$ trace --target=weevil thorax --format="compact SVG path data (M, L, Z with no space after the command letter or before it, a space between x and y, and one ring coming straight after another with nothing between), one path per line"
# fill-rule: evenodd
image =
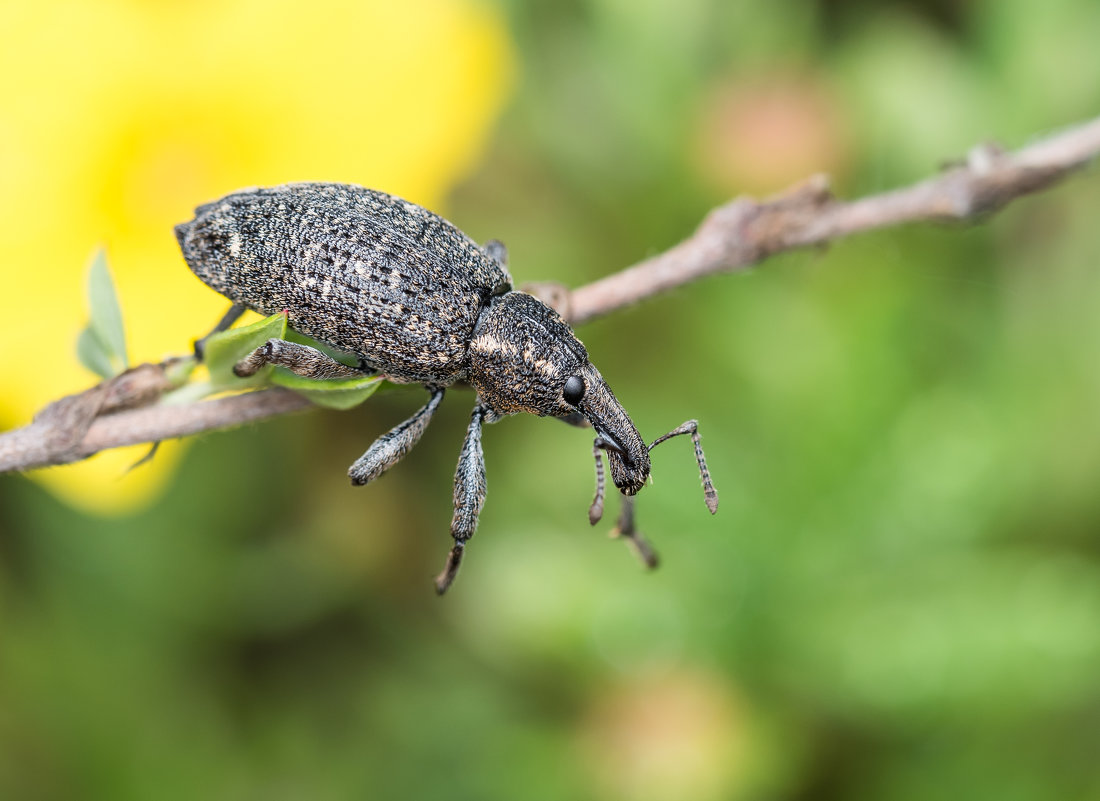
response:
M509 292L492 300L482 313L470 344L470 378L483 404L499 415L525 412L541 416L566 417L580 412L608 445L607 453L612 480L623 493L633 496L644 484L650 472L649 452L636 427L599 372L589 361L587 351L558 313L532 296L521 292Z

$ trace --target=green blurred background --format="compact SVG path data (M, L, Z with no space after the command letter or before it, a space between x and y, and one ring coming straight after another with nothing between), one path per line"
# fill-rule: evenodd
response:
M1094 171L972 227L913 225L774 259L750 273L712 278L583 327L578 334L647 439L696 416L723 505L713 519L706 512L687 440L656 450L653 483L638 498L639 523L663 557L660 570L646 574L625 548L585 522L593 485L590 434L537 418L510 418L484 431L489 497L458 582L442 600L430 585L448 547L452 476L473 395L452 391L417 449L375 486L350 488L344 471L372 440L423 402L416 387L382 393L351 413L319 412L200 438L185 455L161 496L147 508L112 518L79 513L27 478L0 478L0 799L1020 799L1100 799L1100 314L1100 180ZM589 281L677 243L717 204L741 192L766 194L823 169L845 197L918 181L990 137L1012 148L1100 110L1100 7L1092 0L950 2L576 0L482 6L503 19L515 56L515 83L479 157L440 205L473 238L506 240L516 280ZM182 347L212 321L202 318L178 335Z

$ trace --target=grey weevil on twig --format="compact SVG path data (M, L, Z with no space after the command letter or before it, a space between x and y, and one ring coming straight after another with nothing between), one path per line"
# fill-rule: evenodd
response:
M493 241L481 248L449 222L422 207L381 192L346 184L302 183L271 188L243 190L197 208L194 220L176 226L175 232L188 266L201 280L234 303L215 331L229 327L247 308L265 315L285 312L292 329L359 358L357 367L346 366L315 348L273 338L240 361L234 371L243 378L267 364L281 365L302 376L322 379L378 374L396 383L423 383L431 395L428 403L407 420L377 439L348 471L353 484L364 485L398 462L419 440L449 385L465 380L475 387L477 398L458 463L454 484L453 546L435 586L442 594L455 578L467 542L474 533L487 490L480 427L514 413L525 412L594 427L598 491L588 513L593 525L601 518L604 501L604 474L600 451L606 452L612 480L625 497L622 534L632 539L647 563L655 563L650 549L634 534L630 502L650 476L650 449L672 436L691 434L710 512L717 510L717 494L709 476L694 419L647 445L567 324L556 312L531 295L513 290L503 244Z

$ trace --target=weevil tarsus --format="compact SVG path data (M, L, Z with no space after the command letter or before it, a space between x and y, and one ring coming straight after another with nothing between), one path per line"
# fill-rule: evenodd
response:
M443 595L455 579L464 553L465 543L456 541L449 552L443 569L440 574L436 577L435 582L436 591L438 595Z
M431 396L428 402L411 417L378 438L358 460L349 468L348 475L354 485L362 485L372 481L398 462L411 450L420 439L444 395L444 388L428 387Z
M276 338L272 338L239 361L234 367L234 374L240 377L252 376L264 366L270 364L284 367L299 376L314 379L336 379L361 377L372 372L359 367L346 365L320 350L313 347Z
M697 421L693 419L687 421L671 431L655 440L647 449L651 451L658 445L673 437L685 434L690 434L694 446L695 454L703 485L706 505L711 514L716 513L718 505L718 495L711 479L700 440Z
M451 527L451 533L454 543L443 570L436 579L437 593L443 594L456 576L465 544L475 533L480 513L483 507L486 495L486 480L484 456L481 439L483 423L493 421L486 408L478 404L473 410L462 449L459 456L454 481L454 511Z

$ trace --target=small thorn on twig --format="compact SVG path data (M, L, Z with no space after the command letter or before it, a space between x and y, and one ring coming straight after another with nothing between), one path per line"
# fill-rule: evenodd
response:
M152 461L156 454L161 444L161 440L159 440L152 443L150 448L145 454L126 469L125 473L128 473L132 471L136 468Z
M993 171L1003 160L1006 155L1005 149L995 142L984 142L973 147L967 155L966 164L973 172L979 175L986 175Z

